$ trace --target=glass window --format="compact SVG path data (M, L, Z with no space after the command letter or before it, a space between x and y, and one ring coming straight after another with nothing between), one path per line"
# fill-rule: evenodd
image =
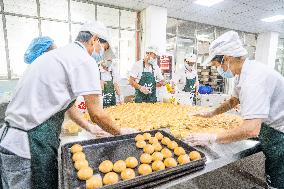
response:
M112 8L101 6L97 6L97 19L103 23L107 26L115 27L119 27L119 10L114 8Z
M172 34L176 34L176 27L178 23L178 20L173 18L167 18L167 24L166 29L167 27L167 33Z
M71 20L75 22L83 22L95 20L95 14L96 8L95 10L95 5L81 2L77 2L72 0L71 3Z
M121 30L120 45L120 74L122 78L128 78L129 72L132 66L136 61L136 44L135 31L131 31Z
M15 13L20 14L28 15L33 16L37 16L37 9L36 0L4 0L4 11L7 12Z
M55 43L58 47L67 45L69 42L69 28L68 23L58 22L52 21L48 21L44 20L41 22L42 34L44 36L48 36L52 38L55 42Z
M186 54L188 54L193 53L195 46L195 39L193 38L182 38L178 37L177 40L177 47L176 64L176 70L183 68L184 64L184 58Z
M64 20L68 20L68 4L67 0L40 0L40 16L43 17L57 19Z
M24 18L13 16L11 16L7 15L6 18L7 22L6 26L7 26L8 41L9 51L9 55L10 59L11 67L12 78L17 78L21 76L24 72L27 66L28 65L24 63L23 57L26 50L32 39L38 36L39 35L38 28L38 20L29 18Z
M110 43L113 51L116 57L116 59L119 59L119 30L117 29L109 29L110 37Z
M76 41L75 40L78 34L80 29L81 29L82 25L80 24L72 24L71 27L71 33L72 41Z
M137 14L136 12L121 10L120 23L120 27L126 29L135 29L136 23Z
M178 20L178 34L185 37L195 37L195 35L196 23L188 21L180 20Z
M0 79L3 78L7 78L8 74L7 69L6 56L5 49L5 45L3 29L2 21L1 19L0 26ZM0 16L2 17L1 13Z

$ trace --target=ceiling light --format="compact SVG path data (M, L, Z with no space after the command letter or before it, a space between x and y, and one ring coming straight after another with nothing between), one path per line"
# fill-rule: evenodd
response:
M282 20L284 20L284 15L276 15L274 16L273 16L262 19L261 20L265 22L274 22Z
M204 6L205 6L209 7L221 2L225 0L196 0L194 3Z

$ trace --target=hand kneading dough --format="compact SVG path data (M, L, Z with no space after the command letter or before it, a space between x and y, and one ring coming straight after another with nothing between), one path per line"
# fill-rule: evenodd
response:
M86 181L86 189L95 189L99 188L103 186L102 179L100 175L95 175L97 176L92 176L91 178Z
M122 160L118 160L118 161L114 163L113 170L118 173L119 173L126 169L126 163Z
M93 176L93 169L89 167L85 168L83 168L78 171L77 174L78 178L81 180L87 180Z
M163 162L159 160L155 161L152 163L152 169L155 171L164 170L165 168L165 166Z
M140 175L144 175L152 173L152 169L150 165L146 164L141 164L138 169L138 171Z
M125 161L127 167L130 168L135 168L138 164L138 160L134 157L128 157Z
M113 163L111 161L107 160L103 161L99 166L99 171L101 171L103 173L107 173L112 171L113 167Z
M86 156L85 155L83 152L76 152L78 153L74 153L72 157L72 159L74 162L80 160L84 160Z
M137 141L136 143L136 147L139 148L144 148L146 146L146 142L142 140L141 141Z
M119 177L118 177L117 173L113 172L110 172L106 174L103 179L103 184L108 185L116 183L119 181Z
M74 168L75 166L76 170L80 170L80 169L88 167L89 165L88 161L84 159L85 160L79 160L74 163Z
M141 155L140 158L141 163L146 164L148 164L152 162L152 156L149 154L145 153Z
M133 169L128 168L126 169L125 170L121 172L121 178L124 180L132 179L135 178L135 173Z
M74 144L71 148L71 151L73 154L77 152L82 152L83 148L82 146L78 144Z

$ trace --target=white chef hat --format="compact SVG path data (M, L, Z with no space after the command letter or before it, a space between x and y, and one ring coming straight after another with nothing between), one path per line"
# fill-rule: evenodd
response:
M151 52L157 55L158 57L160 55L158 47L154 45L150 46L147 47L145 52L147 53Z
M233 31L229 31L225 33L212 42L209 48L209 57L201 64L204 66L208 65L211 61L216 55L224 55L236 57L239 57L247 55L247 50L244 48L240 39L237 32Z
M194 64L197 60L197 56L195 54L191 53L192 54L186 54L184 59L187 61L192 62L194 62Z
M99 38L101 38L107 41L109 41L109 33L107 29L103 23L98 21L88 21L84 23L80 30L81 31L88 31L93 35L97 34Z

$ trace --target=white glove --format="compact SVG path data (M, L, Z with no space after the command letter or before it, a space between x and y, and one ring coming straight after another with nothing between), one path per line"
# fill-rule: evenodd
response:
M201 112L193 113L191 112L187 114L190 116L196 116L206 118L210 118L216 115L211 111L208 112Z
M95 135L96 135L97 138L111 137L112 135L109 133L105 131L98 126L91 123L88 124L88 128L87 130L91 133Z
M149 87L141 86L139 90L143 93L145 94L149 94L150 92L151 91L147 88Z
M120 131L121 135L131 134L134 133L138 133L139 131L137 129L131 128L121 128Z
M212 144L216 142L217 136L216 134L206 133L191 133L193 134L189 134L184 140L186 142L194 146L199 145L204 146Z

